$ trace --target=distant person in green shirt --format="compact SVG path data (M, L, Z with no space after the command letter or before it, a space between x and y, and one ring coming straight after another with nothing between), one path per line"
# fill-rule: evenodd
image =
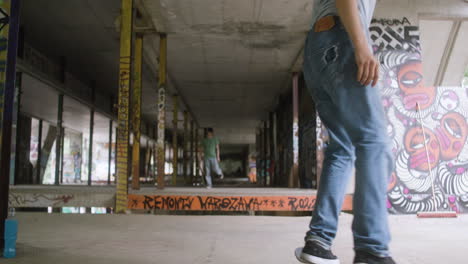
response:
M203 154L205 170L205 176L207 188L212 188L212 179L211 174L212 170L223 179L224 177L223 173L219 166L220 159L220 155L219 140L214 136L214 132L212 128L207 128L206 138L201 142L201 146L203 150Z

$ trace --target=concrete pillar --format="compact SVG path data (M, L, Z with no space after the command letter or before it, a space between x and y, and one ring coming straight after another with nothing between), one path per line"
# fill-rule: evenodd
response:
M96 83L94 80L91 84L91 100L93 105L90 111L90 122L89 131L90 135L89 142L89 147L88 168L88 186L92 186L92 162L93 158L94 128L94 119L95 113L94 109L95 99L95 95L96 91L95 90Z
M188 151L189 151L188 147L189 143L189 128L188 126L189 122L189 118L188 111L184 111L184 129L183 148L183 172L185 184L187 184L189 179L188 174L188 169L189 161L188 159L189 155Z
M194 180L195 173L194 175L195 160L194 158L195 148L194 150L195 145L194 120L192 119L190 123L190 176L191 184L193 185L195 181Z
M57 134L55 144L56 148L55 149L56 156L55 177L54 185L59 185L60 184L61 174L62 154L62 150L63 126L63 108L64 94L60 93L58 97L58 101L57 122Z
M263 124L262 137L263 140L262 145L263 166L262 171L263 169L263 175L262 182L264 186L268 186L269 177L268 170L268 162L269 164L268 157L268 122L264 120Z
M133 93L132 99L133 101L132 105L133 111L133 142L132 167L133 171L132 176L132 189L136 190L140 190L140 157L141 125L141 110L142 88L142 64L143 42L143 35L137 34L134 44L135 46L134 53L133 78L133 87L132 85Z
M117 174L116 181L117 179L116 206L116 213L123 213L127 210L128 188L128 163L129 141L129 117L131 68L131 55L132 49L131 45L132 33L132 28L133 0L121 0L121 10L120 51L120 60L119 83L118 123L117 142L117 156L116 160Z
M177 179L179 166L178 160L179 162L178 152L179 148L178 143L178 110L179 112L178 105L178 96L174 94L173 99L173 135L172 133L173 138L172 142L173 150L173 154L172 165L173 169L172 180L172 184L174 187L177 183Z
M39 120L39 124L38 143L38 153L37 162L35 170L35 183L37 184L41 184L41 172L42 150L42 146L43 128L43 120Z
M158 189L163 189L165 186L165 132L166 90L166 71L167 49L167 37L164 33L160 35L159 73L158 96L158 121L157 152L157 185Z
M26 137L26 135L21 135L25 132L21 127L20 121L19 121L21 110L22 84L22 72L16 72L16 81L14 105L12 121L12 125L14 129L12 131L12 151L11 158L14 162L14 164L10 169L10 184L16 184L15 178L17 178L18 174L17 169L19 166L19 161L18 157L22 154L25 154L18 151L20 151L18 147L23 142L20 137ZM20 47L22 42L21 37L22 32L20 27L19 35L18 54L20 54ZM34 169L31 173L31 183L33 183L36 178L34 175ZM29 163L29 154L27 158ZM31 132L28 132L30 137ZM29 150L26 152L29 153Z
M276 155L276 150L277 152L276 143L276 131L275 127L276 123L276 117L274 112L270 112L269 117L269 135L270 141L269 139L270 147L269 145L270 151L270 156L269 154L270 164L270 186L274 186L276 175L276 160L277 162Z
M113 144L112 140L113 136L113 121L111 118L109 121L109 134L108 157L108 173L107 184L110 185L111 183L111 178L112 170L111 172L112 156L112 150Z
M16 152L15 161L15 179L14 184L33 184L33 174L32 167L30 161L30 152L31 132L31 128L32 118L28 116L23 115L19 115L17 121L17 127L21 128L21 132L17 136ZM13 185L13 182L9 183Z
M199 130L197 126L195 129L195 175L197 183L197 184L204 181L202 179L201 182L199 178L200 176L200 158L199 154L200 146L199 148L200 143L199 134Z
M299 169L300 187L308 189L317 188L316 169L317 169L316 154L316 117L317 119L314 103L306 88L303 78L300 78L299 87L299 161Z
M298 171L299 165L299 99L298 101L299 92L298 85L299 73L295 72L297 73L293 73L293 103L292 101L293 109L293 128L292 132L293 144L293 157L292 176L289 183L289 187L297 187L299 183L299 175Z

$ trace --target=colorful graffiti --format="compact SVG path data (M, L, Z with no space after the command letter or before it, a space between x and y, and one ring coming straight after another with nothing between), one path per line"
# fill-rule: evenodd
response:
M388 120L388 132L392 141L395 158L395 170L389 182L388 191L388 209L393 213L415 213L419 211L440 210L453 210L459 212L468 212L468 146L467 142L468 128L467 122L468 112L468 91L460 87L441 87L427 86L424 81L418 27L413 25L406 17L402 19L374 19L370 29L374 51L381 64L381 83L382 101L385 108ZM421 121L416 105L420 106ZM432 184L434 184L435 198L432 193ZM434 181L430 174L430 170L433 171ZM426 145L428 149L428 155L426 151Z

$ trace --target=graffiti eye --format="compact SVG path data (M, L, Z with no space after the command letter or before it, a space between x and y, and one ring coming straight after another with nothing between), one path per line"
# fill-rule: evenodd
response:
M409 71L402 76L400 82L407 87L412 88L416 87L422 80L422 76L420 73L413 71Z
M452 136L459 139L462 138L462 130L460 126L456 120L451 118L447 118L444 123L444 127L448 133L449 132Z
M424 138L422 134L422 133L414 136L410 144L411 148L415 149L419 149L424 148L425 143L426 145L430 143L429 142L430 136L426 134L426 141L424 144Z

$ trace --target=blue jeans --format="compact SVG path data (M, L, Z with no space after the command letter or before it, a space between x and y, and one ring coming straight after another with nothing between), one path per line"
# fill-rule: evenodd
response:
M357 81L357 70L353 46L342 24L339 23L329 31L309 33L305 47L304 74L307 85L316 105L317 110L322 121L328 129L330 140L325 155L322 174L318 191L316 205L306 240L314 240L330 247L337 231L338 217L341 210L347 185L354 165L356 169L355 191L353 198L353 208L354 218L352 226L355 250L362 250L378 256L389 256L388 246L390 239L388 224L386 202L386 188L393 166L393 159L387 134L386 121L378 87L364 86Z
M219 165L217 158L205 158L204 162L205 168L205 173L206 185L211 187L212 185L212 175L211 177L212 169L218 175L222 175L223 173Z

